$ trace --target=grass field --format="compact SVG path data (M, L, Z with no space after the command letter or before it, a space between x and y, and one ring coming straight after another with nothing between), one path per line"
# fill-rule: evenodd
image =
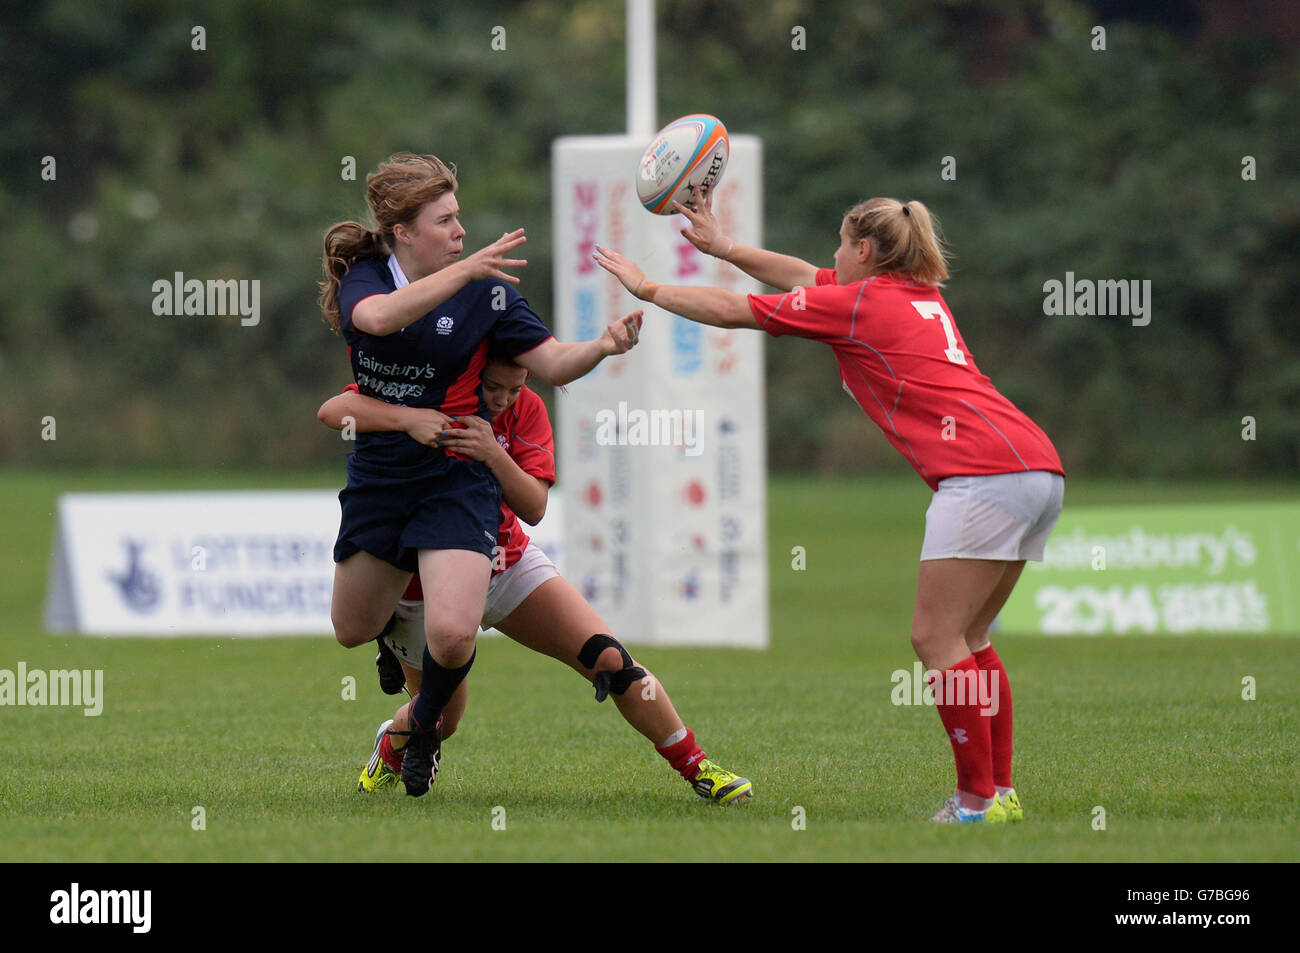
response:
M342 650L331 639L100 639L47 636L41 624L55 498L63 491L334 486L338 474L162 473L0 473L5 540L0 561L0 668L103 668L105 709L96 719L69 708L0 708L0 860L920 860L1259 861L1300 857L1296 725L1300 723L1300 640L1293 638L1002 638L998 644L1012 678L1017 730L1017 780L1028 822L1003 828L950 828L924 823L952 789L951 754L934 711L890 705L890 672L912 665L907 633L927 489L915 478L829 482L780 478L770 484L772 647L769 651L639 649L713 758L754 779L758 797L731 809L700 802L608 705L594 705L588 686L566 669L500 638L481 641L466 722L444 750L444 771L431 795L415 801L391 790L361 797L354 787L377 725L393 707L374 684L372 652ZM1295 486L1250 484L1178 487L1073 481L1066 503L1296 498ZM807 549L807 571L791 571L789 553L796 544ZM345 675L357 676L358 700L342 701L340 685ZM1258 678L1258 700L1240 699L1242 675ZM1107 830L1092 830L1093 806L1107 811ZM194 807L204 807L206 830L190 826ZM806 830L792 829L796 806L806 811ZM505 831L492 828L497 807L504 808Z

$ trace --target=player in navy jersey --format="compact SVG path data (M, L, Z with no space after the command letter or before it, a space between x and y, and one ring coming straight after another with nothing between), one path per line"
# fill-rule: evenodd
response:
M459 455L486 463L499 478L503 494L493 572L481 625L496 628L520 644L565 663L597 687L597 701L610 697L625 720L655 746L655 750L687 781L701 798L727 804L752 795L752 783L710 760L679 717L665 687L636 661L610 633L610 628L529 537L520 522L536 525L544 515L555 474L553 431L544 402L524 385L528 371L494 350L484 370L482 387L492 424L473 416L460 418L466 429L443 430L434 411L394 406L360 395L355 385L327 401L318 411L319 420L339 430L349 421L359 433L378 431L406 432L414 441L453 448ZM423 592L417 575L397 605L393 621L379 641L378 665L382 689L396 695L404 683L414 696L422 680L419 665L425 640ZM407 704L380 726L371 755L358 780L358 790L368 792L395 782L402 772L408 728ZM444 711L440 736L449 738L461 722L467 699L468 679L460 684Z
M1005 670L988 637L989 626L1009 596L1028 559L1040 560L1063 503L1064 471L1047 435L994 388L977 367L938 288L949 275L936 229L924 204L877 197L851 208L842 219L833 269L820 269L800 259L738 244L720 231L708 197L696 190L694 210L676 205L689 221L681 233L702 251L728 261L784 294L744 296L716 288L667 286L648 280L639 267L617 252L599 247L593 257L635 296L694 321L719 327L761 329L774 336L795 335L828 343L838 358L841 384L935 492L927 515L911 634L913 648L930 671L931 688L956 761L957 789L932 820L952 823L1021 820L1024 812L1011 780L1012 736L1011 696Z
M460 222L455 170L437 158L403 153L389 159L367 178L367 202L375 227L345 221L326 231L320 304L327 321L347 342L354 376L362 393L391 403L433 410L447 417L486 414L479 381L490 343L552 385L581 378L607 355L625 352L635 344L642 314L638 311L610 325L601 338L581 343L558 343L513 287L519 279L502 269L524 266L527 261L506 257L527 239L520 228L461 261L466 231ZM376 638L413 571L424 580L427 606L422 688L411 709L412 736L402 776L409 795L425 794L435 775L439 745L437 726L441 712L473 663L475 635L486 598L501 492L499 483L484 464L412 440L404 433L362 434L348 460L348 483L340 495L342 518L336 546L332 615L337 641L348 647Z

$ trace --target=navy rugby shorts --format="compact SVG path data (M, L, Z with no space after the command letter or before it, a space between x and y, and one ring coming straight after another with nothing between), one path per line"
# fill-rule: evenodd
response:
M501 494L500 483L484 463L443 457L433 466L425 465L416 469L371 466L352 453L347 457L348 485L340 492L341 524L334 550L334 562L341 562L358 551L365 551L405 571L417 572L419 549L452 549L479 552L491 559L497 540Z

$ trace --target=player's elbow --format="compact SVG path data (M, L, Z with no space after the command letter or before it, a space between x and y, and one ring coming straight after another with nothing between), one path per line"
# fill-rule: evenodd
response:
M546 511L546 502L544 499L539 506L534 506L516 514L522 520L527 524L531 526L536 526L544 518Z
M549 386L562 386L570 381L561 378L559 371L559 355L566 353L569 344L558 342L551 338L536 347L515 356L516 363L525 368L531 375Z
M564 387L573 380L562 375L550 365L539 365L539 369L529 369L531 374L539 382L551 387Z
M332 429L341 429L341 424L331 405L332 401L327 401L319 407L317 414L318 421Z
M329 428L336 430L342 430L345 424L346 408L346 395L341 395L331 398L321 405L317 413L317 419Z
M530 495L531 497L522 508L515 510L517 516L524 522L531 526L535 526L542 520L545 515L549 498L549 483L539 478L535 478L538 492Z

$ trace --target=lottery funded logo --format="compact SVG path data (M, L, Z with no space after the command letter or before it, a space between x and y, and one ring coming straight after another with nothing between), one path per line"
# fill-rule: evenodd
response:
M149 613L158 607L162 593L162 589L159 575L145 568L142 557L146 542L128 538L121 541L126 550L127 564L122 572L108 572L108 577L114 585L125 604L135 613Z

